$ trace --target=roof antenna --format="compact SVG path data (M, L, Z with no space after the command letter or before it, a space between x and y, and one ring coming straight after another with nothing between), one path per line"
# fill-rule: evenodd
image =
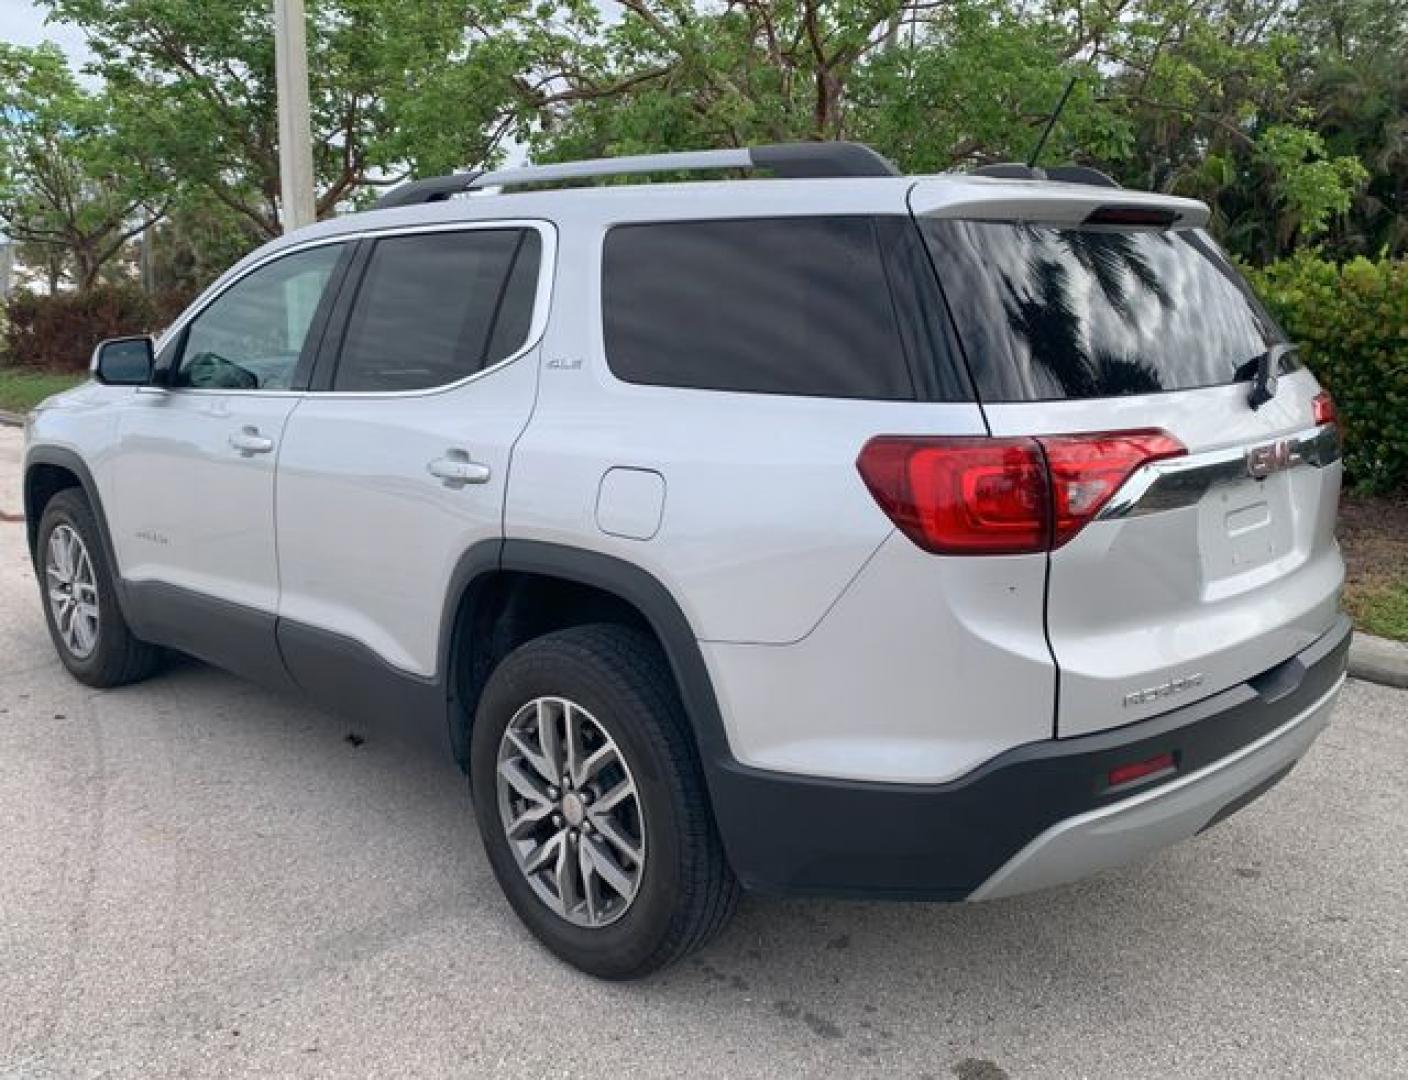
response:
M1037 161L1055 124L1061 115L1077 81L1078 76L1072 76L1065 88L1040 137L1027 162L1029 168L1035 167Z

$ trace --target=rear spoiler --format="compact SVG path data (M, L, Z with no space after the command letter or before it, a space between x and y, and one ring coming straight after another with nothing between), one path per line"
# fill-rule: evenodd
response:
M1206 226L1211 212L1201 201L1173 196L1065 182L983 177L944 176L918 179L908 193L909 210L917 216L956 218L972 220L1027 222L1068 227L1095 225L1123 228L1193 228Z

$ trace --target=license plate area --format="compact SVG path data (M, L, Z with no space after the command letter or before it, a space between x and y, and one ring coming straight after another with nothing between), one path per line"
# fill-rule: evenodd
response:
M1279 573L1291 569L1284 562L1296 555L1295 520L1290 476L1283 472L1258 481L1249 479L1218 484L1207 491L1199 505L1199 555L1206 600L1240 590L1238 582L1249 588L1264 583L1266 568L1275 567Z

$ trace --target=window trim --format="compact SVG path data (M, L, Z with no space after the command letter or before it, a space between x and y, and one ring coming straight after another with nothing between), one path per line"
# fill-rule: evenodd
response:
M556 226L550 220L511 218L404 225L346 231L282 247L253 262L238 275L195 302L159 337L154 349L158 353L187 330L188 325L229 290L273 261L316 247L342 243L354 249L359 242L424 233L480 231L487 229L534 229L539 235L541 248L539 274L528 335L522 347L509 356L456 381L435 387L396 391L356 391L316 390L305 384L282 389L229 390L225 389L144 387L138 392L277 397L331 396L348 399L365 398L373 399L429 396L453 391L525 356L540 344L548 325L558 247ZM339 350L348 312L338 311L335 298L311 369L300 373L299 383L308 383L323 360L323 353L335 336ZM351 267L351 258L340 265L343 275L335 281L340 290L348 284L346 271Z

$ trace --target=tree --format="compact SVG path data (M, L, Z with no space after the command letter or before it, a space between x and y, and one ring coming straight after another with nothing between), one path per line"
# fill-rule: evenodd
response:
M150 244L149 284L163 307L187 301L243 256L258 246L263 239L248 218L233 211L205 191L191 190L183 193L172 206L163 220L151 229L145 238Z
M734 0L719 8L678 0L621 0L601 26L577 11L569 32L541 35L523 54L532 65L531 76L518 81L530 118L528 137L535 152L542 157L814 139L844 138L849 134L850 82L871 56L881 50L901 11L901 0Z
M93 287L105 266L129 240L159 217L165 202L141 160L129 156L116 132L116 101L106 92L91 93L79 87L60 50L48 45L30 48L0 44L0 149L0 219L6 232L30 252L39 247L49 249L50 284L56 286L60 268L68 269L81 292Z
M1298 242L1326 235L1353 207L1365 174L1355 152L1331 147L1314 131L1318 116L1294 95L1298 48L1292 2L1193 4L1178 0L731 0L718 6L694 0L618 0L598 27L541 38L532 59L530 145L543 158L802 139L853 138L869 142L909 171L934 171L1027 157L1069 79L1076 84L1044 157L1093 165L1141 188L1199 195L1213 202L1217 226L1243 255L1264 259L1283 254ZM1403 4L1406 0L1337 0L1346 4Z
M1295 59L1296 98L1304 103L1329 155L1356 156L1369 170L1368 179L1349 212L1331 225L1326 246L1337 255L1389 253L1399 255L1408 254L1408 62L1408 0L1302 0L1293 16L1298 48Z
M324 217L373 188L398 183L409 172L438 172L493 160L508 129L502 120L516 105L501 49L471 49L466 38L465 4L454 0L384 3L379 0L310 0L309 11L310 88L318 215ZM270 0L46 0L55 16L83 27L98 58L95 70L131 104L123 131L132 145L165 172L172 186L199 188L248 221L264 237L280 233L274 45ZM482 18L493 26L502 19L492 0Z

